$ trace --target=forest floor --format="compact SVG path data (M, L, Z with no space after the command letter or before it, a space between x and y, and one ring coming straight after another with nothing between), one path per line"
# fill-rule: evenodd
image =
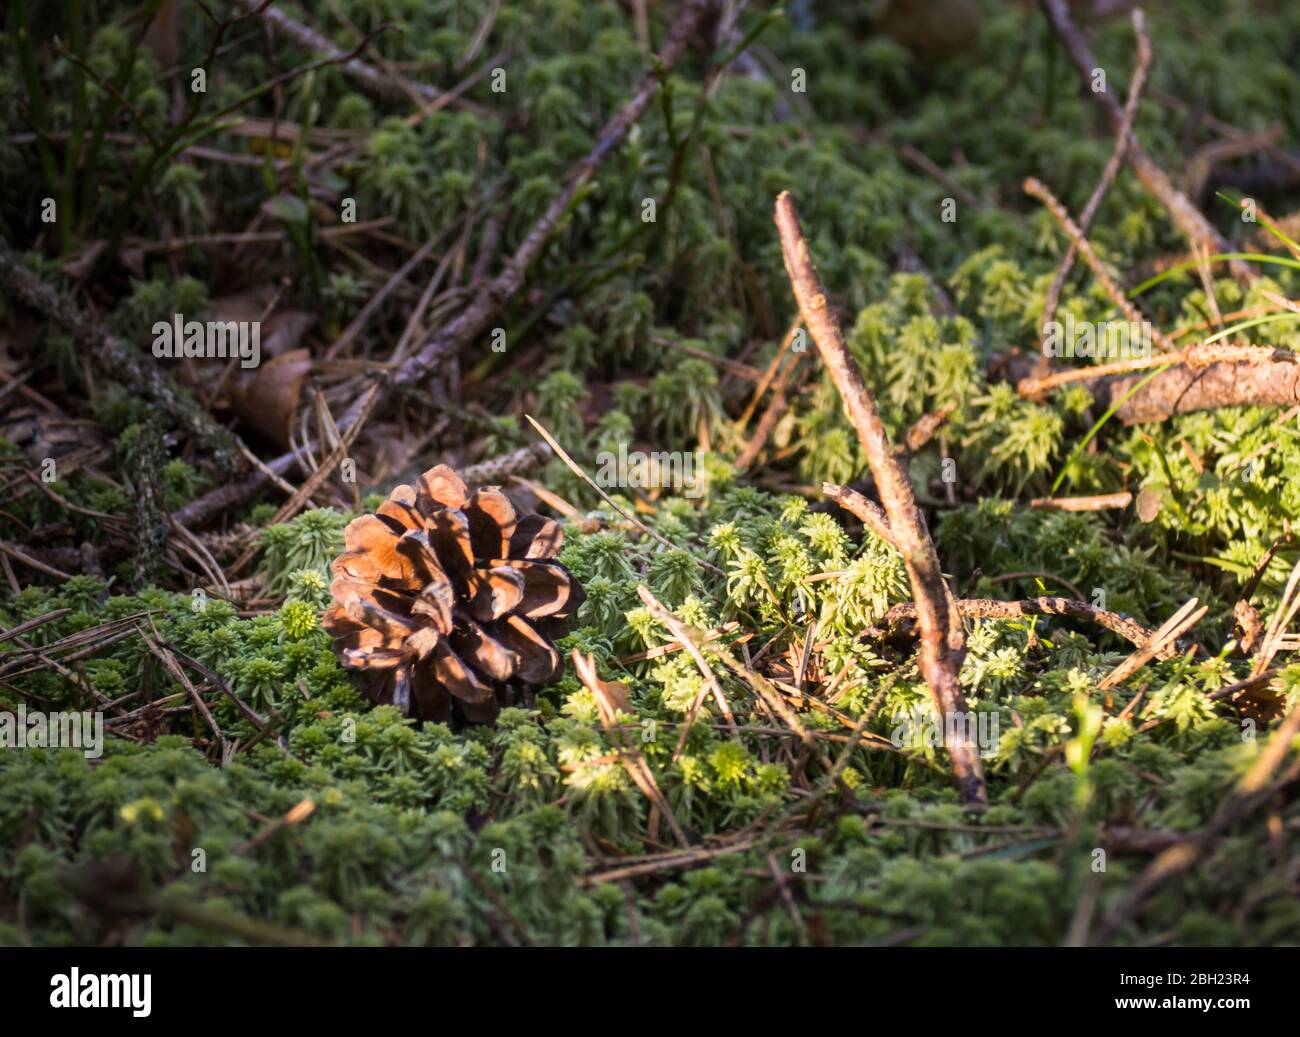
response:
M1253 0L1128 3L767 3L730 0L325 0L321 3L71 1L7 7L0 67L0 944L1273 945L1300 941L1300 542L1300 96L1300 6Z

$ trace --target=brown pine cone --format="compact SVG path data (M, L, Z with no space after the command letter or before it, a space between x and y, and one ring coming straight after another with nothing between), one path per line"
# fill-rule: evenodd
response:
M560 523L535 514L518 517L509 499L495 487L470 492L451 468L442 464L424 473L414 486L398 485L375 513L354 520L345 530L346 551L333 562L331 592L335 603L322 618L344 666L358 672L363 691L374 703L396 705L406 715L433 722L450 720L454 703L460 716L475 722L492 722L514 688L555 681L564 667L553 641L585 598L581 587L564 566L553 560L563 543Z

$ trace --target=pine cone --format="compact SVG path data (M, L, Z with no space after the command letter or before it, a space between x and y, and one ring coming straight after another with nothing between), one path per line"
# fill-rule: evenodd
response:
M399 484L375 513L354 520L345 530L346 551L333 562L331 592L335 604L322 617L344 667L357 671L365 694L377 704L395 704L406 715L435 722L451 719L453 702L460 717L477 722L492 722L515 688L558 680L564 665L552 642L585 598L582 589L565 567L553 560L563 543L560 523L535 514L518 517L509 499L495 487L470 492L453 469L440 465L422 474L414 487Z

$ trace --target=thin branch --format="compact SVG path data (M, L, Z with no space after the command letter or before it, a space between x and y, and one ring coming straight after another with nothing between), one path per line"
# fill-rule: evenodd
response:
M874 533L901 553L901 549L890 528L888 520L880 506L853 489L827 482L822 485L823 494L856 517Z
M1115 146L1099 181L1080 215L1078 223L1080 233L1086 237L1099 206L1120 168L1124 159L1142 92L1149 74L1153 54L1145 29L1145 19L1142 11L1138 9L1132 12L1132 22L1137 42L1137 61L1130 84L1128 96L1116 136ZM1043 318L1044 325L1053 321L1061 292L1077 253L1077 246L1072 241L1057 270L1046 297Z
M394 72L381 70L364 61L353 52L351 56L336 46L323 34L308 25L297 21L280 9L266 4L265 0L242 0L245 7L260 14L273 30L307 50L322 54L340 64L344 71L379 96L391 99L418 99L422 102L430 102L444 98L444 92L434 87L408 79ZM479 114L500 117L491 108L461 99L459 103ZM370 41L365 40L361 49Z
M903 558L915 599L921 631L919 664L941 716L965 714L968 709L958 678L963 652L962 635L954 618L949 615L948 592L933 543L918 510L909 477L889 442L874 399L846 347L811 257L789 192L783 192L776 201L775 216L787 272L801 312L865 450L894 540ZM947 745L963 803L982 806L987 803L987 792L977 745L963 733Z
M471 303L456 317L445 324L416 354L404 360L396 371L379 373L380 389L375 406L383 406L394 394L424 386L437 366L482 335L523 286L528 271L539 258L569 208L579 187L589 181L604 161L612 155L660 87L660 76L676 64L716 0L688 0L672 27L666 45L627 103L603 128L593 149L572 167L565 187L533 226L500 275L480 285ZM193 527L249 498L267 482L266 472L257 472L241 482L225 485L185 505L173 518ZM267 462L267 470L281 476L298 462L291 451ZM365 405L360 395L338 422L339 430L347 430L358 420Z
M1039 616L1060 616L1095 623L1124 638L1136 646L1146 646L1156 635L1140 624L1117 613L1096 607L1086 602L1051 596L1041 596L1036 598L1012 601L1003 601L995 599L960 599L955 602L963 618L1003 619ZM902 621L916 618L916 606L910 603L902 603L889 609L879 622L883 630ZM1155 656L1162 659L1173 658L1177 653L1170 645L1162 645Z
M1073 512L1096 511L1128 507L1132 503L1133 495L1128 490L1115 493L1102 495L1055 498L1034 498L1030 503L1030 508Z
M696 643L703 635L691 629L662 605L644 584L637 586L637 594L655 619L668 629L675 639L680 642L696 664L704 679L704 685L689 709L673 756L674 763L681 758L692 725L705 697L711 693L735 737L739 738L732 709L715 674Z
M69 332L103 375L164 410L210 451L220 470L227 472L234 470L240 441L184 393L156 362L125 342L107 333L72 301L61 296L22 263L20 257L4 240L0 239L0 282L23 303Z
M1115 305L1122 311L1129 322L1136 325L1148 324L1151 328L1151 336L1162 351L1166 353L1173 351L1172 345L1161 330L1146 320L1143 314L1128 299L1124 291L1110 275L1095 253L1080 227L1074 223L1065 207L1042 182L1032 176L1023 181L1025 192L1040 200L1058 222Z
M1195 244L1205 244L1214 252L1229 252L1228 244L1190 200L1175 188L1168 176L1146 153L1131 129L1126 144L1130 165L1147 190L1159 200L1184 235ZM1100 67L1084 38L1074 23L1067 0L1039 0L1054 31L1061 41L1080 78L1083 91L1101 106L1114 132L1118 132L1123 122L1123 114L1119 104L1108 91L1094 91L1091 87L1095 70ZM1249 276L1249 270L1237 260L1232 266L1234 276Z
M1197 610L1197 599L1193 597L1162 625L1149 640L1112 670L1098 685L1099 690L1107 690L1122 683L1153 658L1159 657L1168 658L1177 653L1175 647L1178 638L1187 632L1208 613L1208 606L1202 606ZM1162 652L1170 654L1162 656Z

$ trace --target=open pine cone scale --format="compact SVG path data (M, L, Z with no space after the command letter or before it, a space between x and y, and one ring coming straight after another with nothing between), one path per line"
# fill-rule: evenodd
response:
M414 486L398 485L374 515L359 517L345 529L346 551L333 562L333 605L322 618L345 667L358 672L367 697L424 720L445 721L451 717L453 704L465 719L484 723L494 720L508 686L553 682L564 667L552 641L585 598L580 586L563 565L553 560L564 542L560 523L536 514L518 516L508 497L493 487L470 492L455 472L442 464L424 473Z

